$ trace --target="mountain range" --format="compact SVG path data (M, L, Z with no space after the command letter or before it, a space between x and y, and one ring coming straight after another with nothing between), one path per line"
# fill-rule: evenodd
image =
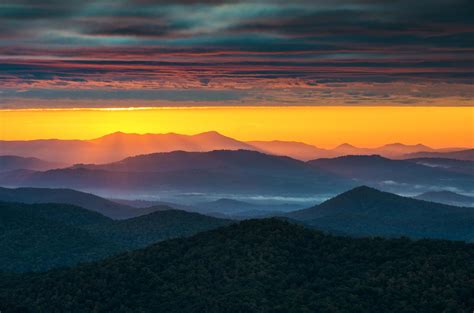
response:
M320 169L314 168L303 162L288 157L276 156L248 150L218 150L209 152L191 152L177 151L166 153L157 153L127 158L121 161L105 164L80 164L72 167L41 172L27 171L14 171L0 174L0 184L4 186L19 187L23 186L56 188L65 187L85 191L93 191L100 194L105 192L119 194L129 194L138 193L156 196L161 192L171 193L194 192L220 194L266 194L279 196L324 193L337 193L353 186L351 181Z
M324 149L304 143L291 141L241 141L225 136L214 131L210 131L194 135L185 135L172 133L160 134L129 134L121 132L112 133L92 140L61 140L55 139L20 141L0 141L0 150L2 154L24 157L34 157L49 161L67 164L84 163L108 163L118 161L127 157L143 154L163 152L170 152L179 150L191 152L203 152L215 150L251 150L278 155L284 155L304 161L319 158L327 158L351 154L357 155L366 154L377 154L391 158L402 158L413 157L412 153L442 153L462 150L467 148L451 148L435 149L421 144L413 145L406 145L399 143L389 144L374 148L362 148L353 146L349 144L343 144L333 149ZM452 154L448 157L466 159L466 153L472 156L472 152L467 151Z
M286 216L316 228L350 235L363 236L382 236L393 237L406 236L414 238L434 238L455 240L474 241L474 208L459 207L413 199L414 198L403 197L364 186L361 186L341 194L313 207L289 213Z
M309 161L308 164L320 170L323 170L355 181L359 184L368 184L381 189L394 192L411 193L415 190L426 191L434 189L443 189L450 188L470 193L474 191L474 177L469 171L455 170L441 166L432 166L425 163L414 162L409 160L393 160L377 155L350 155L328 159L320 159ZM458 163L455 159L453 162Z
M373 312L383 313L404 312L430 313L435 312L470 312L474 306L472 293L474 246L466 243L430 240L414 241L406 239L359 239L330 236L276 219L251 220L195 235L190 238L168 240L149 247L110 258L103 261L37 274L10 275L4 274L0 277L0 307L7 312L143 312L215 313L220 312Z

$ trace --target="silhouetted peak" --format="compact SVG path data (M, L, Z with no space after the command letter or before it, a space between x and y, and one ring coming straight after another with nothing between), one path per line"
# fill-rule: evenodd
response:
M206 137L227 137L223 135L216 131L206 131L208 132L203 132L195 135L195 136Z
M356 148L356 147L348 143L345 143L341 144L334 149L343 149L352 148Z
M356 187L342 194L360 194L375 193L379 194L383 192L379 190L365 185L361 185L361 186Z

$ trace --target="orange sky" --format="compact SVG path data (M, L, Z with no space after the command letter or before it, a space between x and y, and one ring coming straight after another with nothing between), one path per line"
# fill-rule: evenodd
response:
M120 110L112 109L10 110L0 110L0 140L21 140L50 138L71 139L89 139L117 131L141 133L156 133L171 132L191 134L212 130L217 131L240 140L270 140L275 139L301 141L327 148L346 142L360 146L375 146L393 142L400 142L408 144L422 143L435 147L462 146L474 147L474 107L328 107L242 107L156 108Z

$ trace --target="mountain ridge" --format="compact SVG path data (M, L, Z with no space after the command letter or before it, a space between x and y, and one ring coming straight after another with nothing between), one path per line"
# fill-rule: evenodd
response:
M338 231L359 236L387 236L391 237L406 236L414 238L431 238L455 240L474 241L474 209L424 201L385 192L366 186L359 186L330 199L316 206L286 214L287 217L295 219L317 228Z

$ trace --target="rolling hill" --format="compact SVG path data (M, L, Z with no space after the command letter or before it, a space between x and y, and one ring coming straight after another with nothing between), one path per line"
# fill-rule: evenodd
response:
M474 181L471 174L454 172L442 168L424 165L402 160L394 160L385 158L378 155L351 155L329 159L320 159L309 161L308 164L320 169L357 181L360 184L368 184L376 186L382 189L398 192L412 193L415 188L421 191L427 191L435 188L442 189L450 187L467 192L474 191Z
M5 203L1 202L0 209L0 271L40 271L55 267L74 265L81 262L100 259L119 251L118 246L90 234L81 228L82 226L98 224L103 225L111 220L97 213L86 210L76 206L61 204L36 204L32 205L16 203Z
M232 199L223 198L212 201L197 203L194 206L200 213L215 216L228 216L232 218L252 218L278 215L284 212L294 211L301 208L301 206L296 204L258 204Z
M91 225L86 227L87 231L97 237L119 245L127 249L134 249L147 246L152 243L171 238L189 236L207 230L227 225L234 221L226 219L220 219L200 214L176 210L165 206L157 210L156 208L153 213L125 220L117 221L103 225Z
M470 312L474 304L472 296L472 282L474 278L474 245L436 240L413 241L406 239L359 239L329 236L275 219L263 220L252 220L207 232L188 238L165 241L141 250L119 255L100 262L82 265L75 268L18 276L4 275L0 281L0 303L10 304L1 308L7 313L20 312L171 312L187 313L208 312L375 312L382 313L405 312L429 313L436 312Z
M338 156L337 152L332 151L325 149L319 148L315 146L300 142L286 141L275 140L273 141L248 141L247 143L257 148L261 151L270 154L293 157L292 158L305 161L311 160L316 158L327 157L333 157Z
M430 192L427 192L414 197L415 199L435 202L452 205L459 206L469 206L474 207L474 197L470 196L462 195L454 192L448 191L434 191Z
M91 210L112 218L127 218L137 216L141 214L140 211L129 206L117 203L92 194L69 189L35 188L4 188L0 187L0 201L9 202L34 203L63 203L75 205Z
M22 157L10 155L0 155L0 172L10 171L23 169L24 170L31 170L42 171L57 168L66 167L66 164L57 163L45 161L37 158L29 157Z
M393 237L406 236L414 238L433 238L455 240L474 241L474 208L469 208L452 206L408 198L363 186L352 189L318 205L310 208L289 213L288 217L302 222L315 228L359 236L384 236Z
M422 158L439 158L452 159L461 160L474 161L474 149L468 149L464 150L447 152L440 152L436 151L430 152L419 152L406 154L402 157L405 159Z
M436 168L440 168L449 171L459 173L474 175L474 161L462 160L451 159L441 158L415 158L413 159L404 159L407 161L426 166Z
M151 244L166 239L193 235L201 231L207 230L230 224L232 220L225 220L188 212L174 210L168 207L153 208L154 212L147 215L125 220L115 221L97 213L76 206L65 204L29 204L5 202L0 202L0 271L14 272L35 271L41 271L56 267L71 266L81 262L97 260L115 254Z
M43 172L23 173L17 177L10 174L0 174L0 184L11 186L49 187L53 188L62 187L92 191L98 190L116 194L137 192L155 196L162 191L179 193L184 192L190 192L238 194L256 194L285 195L324 193L331 193L338 192L353 186L352 182L322 170L313 168L304 162L285 157L269 155L254 151L242 150L217 150L209 152L190 152L178 151L167 153L158 153L127 158L121 161L107 164L95 165L80 164L70 168Z

